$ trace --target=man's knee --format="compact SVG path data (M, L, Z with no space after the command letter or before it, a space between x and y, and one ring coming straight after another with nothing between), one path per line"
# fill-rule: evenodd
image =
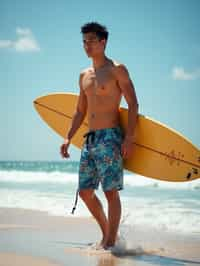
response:
M106 197L108 201L110 201L114 200L119 199L119 194L118 190L112 190L104 192Z
M83 201L87 201L91 200L94 196L94 190L90 189L84 189L86 190L81 190L79 191L79 195Z

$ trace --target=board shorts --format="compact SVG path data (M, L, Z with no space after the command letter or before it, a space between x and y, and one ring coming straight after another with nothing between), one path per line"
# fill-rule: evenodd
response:
M90 131L83 136L87 138L86 139L82 148L79 169L79 190L90 189L98 189L99 183L101 184L103 191L118 190L123 189L123 161L121 153L121 146L123 138L122 132L119 126L114 128L109 128L92 131Z

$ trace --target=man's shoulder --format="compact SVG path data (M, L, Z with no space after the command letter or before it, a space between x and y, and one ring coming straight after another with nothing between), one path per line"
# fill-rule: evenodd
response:
M112 59L113 65L113 66L117 68L117 69L122 68L126 68L126 65L123 63L119 61L113 60Z
M113 62L112 60L114 68L114 72L116 75L120 75L124 73L124 72L128 72L126 65L121 62L113 60Z
M86 68L82 70L81 69L80 76L83 76L91 71L92 71L92 67L88 67Z
M113 66L116 67L120 67L118 66L122 65L122 63L116 60L112 60Z

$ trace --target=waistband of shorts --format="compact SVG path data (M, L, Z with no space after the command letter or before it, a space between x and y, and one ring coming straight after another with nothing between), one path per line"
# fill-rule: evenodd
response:
M121 138L122 136L122 131L120 127L118 125L117 127L107 128L100 129L94 130L90 130L85 134L83 136L86 140L86 145L93 144L98 140L99 141L101 140L99 139L110 138Z
M116 127L109 128L105 128L92 130L92 129L88 131L88 133L93 132L94 132L95 136L101 135L103 133L107 133L111 132L116 131L120 133L121 133L121 129L120 126L116 126Z

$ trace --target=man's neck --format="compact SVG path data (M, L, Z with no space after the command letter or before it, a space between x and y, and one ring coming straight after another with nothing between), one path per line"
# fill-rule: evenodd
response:
M93 66L93 67L96 71L97 69L102 67L102 66L106 65L106 64L109 60L105 55L104 53L103 55L97 56L99 57L92 58Z

